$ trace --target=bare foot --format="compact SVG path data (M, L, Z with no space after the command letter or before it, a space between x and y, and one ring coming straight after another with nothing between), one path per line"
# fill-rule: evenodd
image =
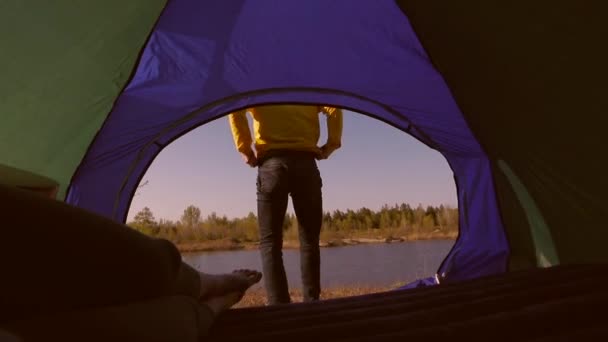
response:
M243 292L232 292L230 293L219 296L212 297L202 302L204 304L208 306L212 311L215 316L222 312L228 309L240 301L243 296Z
M221 297L234 292L242 294L252 285L260 281L262 275L260 272L246 269L240 269L227 274L223 274L215 275L199 272L201 283L200 299L204 301L214 297Z

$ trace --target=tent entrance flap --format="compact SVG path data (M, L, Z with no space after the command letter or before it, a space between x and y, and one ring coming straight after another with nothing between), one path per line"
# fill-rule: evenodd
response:
M509 181L526 214L531 231L534 244L536 249L537 263L538 267L547 267L559 265L559 258L556 251L550 231L544 219L542 214L531 195L520 180L504 160L497 160L498 167L502 171Z

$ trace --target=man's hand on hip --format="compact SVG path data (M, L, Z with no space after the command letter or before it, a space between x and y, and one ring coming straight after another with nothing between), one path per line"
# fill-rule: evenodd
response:
M251 167L256 167L258 163L257 157L253 151L248 151L250 152L241 152L242 159L243 159L246 164L247 164Z
M331 154L334 151L327 146L328 145L324 145L319 149L321 150L320 154L317 155L317 159L319 160L323 160L328 159Z

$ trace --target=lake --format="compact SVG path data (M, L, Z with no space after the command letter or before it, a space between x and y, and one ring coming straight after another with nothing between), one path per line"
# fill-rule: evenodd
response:
M434 275L439 266L453 245L454 240L424 240L398 243L382 244L362 244L353 246L321 248L321 277L322 287L363 286L390 286ZM187 263L200 270L209 273L221 273L230 272L234 269L247 268L261 270L260 254L258 250L247 250L245 251L228 251L189 253L183 255L183 260ZM299 261L300 257L298 249L285 249L282 254L290 288L301 288ZM262 286L260 281L254 288Z

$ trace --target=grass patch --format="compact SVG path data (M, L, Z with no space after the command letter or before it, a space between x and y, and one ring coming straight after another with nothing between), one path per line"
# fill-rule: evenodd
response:
M341 287L322 289L321 298L322 300L347 297L383 292L391 290L403 285L404 284L396 284L391 286L377 287L359 286ZM262 288L256 288L248 291L239 303L233 308L239 308L260 306L264 306L266 303L266 291ZM300 289L292 289L289 291L293 303L302 302L302 294Z

